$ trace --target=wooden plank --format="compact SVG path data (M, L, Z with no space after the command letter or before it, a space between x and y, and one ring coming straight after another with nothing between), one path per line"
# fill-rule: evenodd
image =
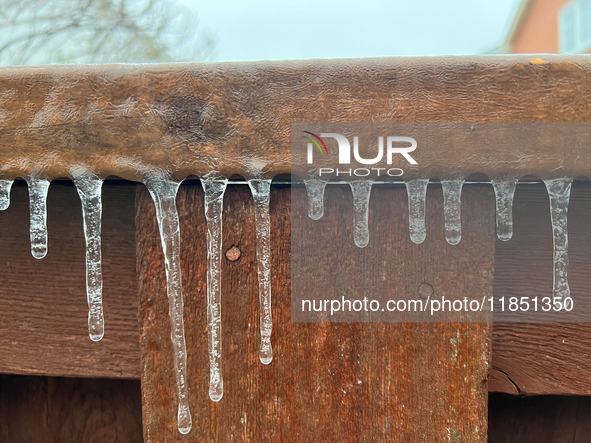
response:
M140 383L134 380L90 379L79 379L47 377L36 377L12 375L0 375L0 442L24 442L47 443L77 442L84 443L102 442L117 443L142 443L141 402Z
M29 215L27 189L25 182L18 182L13 186L11 207L0 214L0 363L0 372L19 374L38 374L97 377L139 377L139 349L137 315L137 281L135 271L134 212L135 185L118 182L104 184L103 237L104 310L106 327L105 337L98 344L89 339L87 321L88 311L85 282L85 246L80 201L72 182L55 183L50 187L48 199L48 230L49 234L48 255L42 260L36 260L31 255L29 237Z
M496 323L493 329L493 350L492 367L500 372L494 375L504 381L502 386L495 384L490 386L491 391L528 394L556 394L591 395L591 323ZM511 241L496 243L494 292L497 297L506 296L548 297L552 295L552 243L550 214L547 194L544 185L518 186L514 205L514 234ZM591 261L588 253L591 248L591 230L589 224L589 214L591 210L591 187L588 182L575 182L572 191L568 217L569 229L569 284L576 307L591 300L591 286L588 279L591 274Z
M252 166L264 164L263 174L290 173L290 125L294 122L474 122L478 133L478 122L588 122L590 116L587 92L591 87L591 62L584 56L544 55L544 59L522 56L357 59L209 64L5 67L0 70L0 112L0 161L3 177L15 177L38 173L48 178L69 177L73 166L83 165L104 177L111 175L139 181L156 170L168 170L177 178L209 173L213 169L227 176L252 174ZM561 143L532 144L532 138L518 131L487 146L470 142L452 143L441 137L427 149L415 151L424 177L443 176L450 172L510 173L514 167L520 174L552 174L560 164L560 174L585 175L591 170L591 157L584 141L567 132L557 140ZM453 131L447 135L454 137L460 131Z
M138 187L137 210L138 271L140 278L140 304L145 440L150 441L358 441L362 440L395 441L486 441L487 430L487 372L490 349L490 327L485 323L372 323L295 323L290 321L290 203L290 188L273 188L271 199L272 229L271 251L274 316L274 361L267 367L258 362L258 312L253 204L247 186L233 186L226 193L224 215L224 251L235 245L243 252L238 262L222 261L222 298L224 397L219 403L212 403L207 396L209 375L206 330L206 254L203 195L199 186L182 186L177 201L181 226L182 265L185 300L185 329L187 337L189 394L194 429L184 437L176 429L176 402L163 260L153 204L147 190ZM437 279L436 290L483 294L492 292L493 216L492 189L479 187L468 187L464 194L464 228L462 244L452 247L444 239L441 188L428 191L429 235L423 246L410 243L406 221L406 192L400 188L375 189L371 202L370 231L373 239L365 257L378 263L389 259L393 269L406 269L392 274L392 287L416 287L426 279ZM340 187L328 190L326 216L331 224L351 233L351 215L336 211L339 199L350 198ZM306 202L304 189L294 189L295 201ZM310 245L315 244L320 233L310 230ZM468 279L453 277L462 273L470 274ZM300 222L313 224L307 217ZM339 266L348 267L346 259Z
M54 183L49 191L49 255L41 261L34 260L29 253L27 190L22 182L14 186L11 208L0 214L0 278L4 283L0 288L0 371L8 373L138 378L140 365L135 288L136 284L133 210L135 185L106 182L104 190L103 252L105 263L105 315L107 327L104 343L91 343L87 336L86 323L87 310L84 286L84 245L78 196L71 185ZM583 323L563 324L537 324L493 324L493 356L489 390L507 393L588 395L591 391L589 367L591 325ZM547 197L542 185L518 187L515 204L515 234L511 242L496 242L494 292L496 296L522 294L530 296L552 294L551 263L552 244ZM591 210L591 186L578 182L574 185L569 213L570 255L569 281L576 300L589 297L588 280L591 264L587 252L591 247L591 237L588 231L588 215Z
M550 396L516 397L500 394L491 394L489 408L489 443L587 443L591 434L591 398L575 396Z

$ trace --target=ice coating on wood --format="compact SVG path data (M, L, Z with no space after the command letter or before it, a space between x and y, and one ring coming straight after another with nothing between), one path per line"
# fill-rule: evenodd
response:
M506 180L492 179L491 182L492 183L495 195L496 207L496 228L498 238L503 241L507 241L511 239L513 234L513 203L515 191L518 179L510 179Z
M328 181L327 180L313 179L308 179L304 181L308 197L308 206L309 204L308 213L309 217L314 220L318 220L323 217L324 209L324 194L326 185Z
M441 181L443 192L444 215L445 227L445 234L447 242L452 245L457 245L461 239L461 195L464 179L457 178L455 179L445 179Z
M570 290L568 282L567 270L569 262L568 251L568 241L567 216L572 182L572 178L557 178L544 180L549 196L553 236L553 300L563 303L567 297L570 297Z
M249 186L251 190L255 204L255 221L257 241L256 249L258 273L260 316L260 348L259 355L260 361L264 364L270 364L273 358L273 354L271 342L272 324L271 293L270 266L270 216L269 211L271 179L253 179L248 181Z
M10 193L12 185L15 180L9 179L0 179L0 210L5 210L9 207L10 203Z
M208 259L207 288L208 345L209 349L210 375L209 397L216 402L222 399L223 391L221 325L221 272L222 250L222 226L223 198L227 183L227 179L205 179L201 181L205 194L205 214L207 222L207 237Z
M413 242L417 244L424 242L426 235L425 213L426 207L426 195L429 179L420 179L411 179L405 182L408 197L409 213L409 225L410 237Z
M177 421L179 432L184 435L189 432L192 426L192 421L188 401L187 368L187 357L184 328L183 313L183 303L181 269L180 258L180 230L178 214L176 206L176 197L180 182L171 180L163 174L157 174L144 181L155 203L156 213L164 256L167 285L167 292L169 307L169 313L171 321L171 339L173 347L174 364L178 401L178 408Z
M73 178L82 204L83 223L86 248L86 280L87 300L89 308L88 319L89 337L94 341L100 341L104 335L104 320L102 302L102 290L103 286L101 256L101 227L102 207L101 192L103 180L91 175L84 174Z
M355 243L358 247L363 248L367 246L369 242L368 215L370 198L373 181L371 180L359 180L350 182L349 183L352 191L354 207L353 218L354 240Z
M46 223L47 213L46 202L48 190L50 183L48 180L31 176L26 179L28 186L30 214L30 231L31 253L37 259L41 259L45 257L47 253L47 240L48 236Z

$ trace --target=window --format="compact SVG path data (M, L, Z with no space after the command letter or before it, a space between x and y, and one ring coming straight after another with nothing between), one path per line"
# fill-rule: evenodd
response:
M559 53L578 53L585 52L591 48L591 0L573 0L561 9L558 14L559 42Z

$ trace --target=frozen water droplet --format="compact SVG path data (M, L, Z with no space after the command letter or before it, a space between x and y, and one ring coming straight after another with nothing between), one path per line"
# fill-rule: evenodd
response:
M270 364L273 359L273 350L271 344L271 340L270 336L266 337L261 337L261 345L259 355L260 362L266 365Z
M10 201L10 193L12 185L14 180L10 179L0 179L0 210L5 210L9 207Z
M259 289L260 323L260 350L259 355L260 361L264 364L269 364L272 360L272 349L270 337L272 332L271 286L270 273L270 216L269 211L271 179L253 179L248 181L249 186L251 190L255 204L255 221L257 241L257 260Z
M507 241L511 239L513 234L513 225L512 212L514 195L518 179L500 180L493 179L491 181L495 193L496 207L496 219L497 235L500 240Z
M405 182L408 197L409 213L409 223L410 237L413 242L417 244L424 242L426 235L425 217L426 203L426 195L429 179L411 179Z
M222 251L222 228L223 198L227 183L227 179L204 179L201 181L205 194L205 213L207 224L208 267L207 278L207 306L208 328L208 338L210 369L210 380L209 393L210 399L217 402L222 399L223 393L221 323L221 273Z
M307 191L309 208L308 211L309 217L314 220L318 220L323 217L324 209L324 194L326 185L328 181L327 180L311 179L303 180Z
M553 300L558 301L555 306L560 307L560 304L564 303L566 298L570 298L570 290L568 280L567 271L569 262L568 249L568 239L567 218L572 182L572 178L557 178L553 179L544 180L548 192L550 204L553 235Z
M441 181L443 192L444 215L445 225L445 234L447 242L452 245L457 245L461 239L461 195L464 179L457 178L459 179L446 179Z
M30 177L26 179L28 185L30 214L30 230L31 252L36 259L41 259L45 257L47 253L47 230L46 221L47 215L46 202L48 190L50 183L48 180L35 177Z
M180 257L180 228L178 214L176 206L176 196L181 182L171 180L163 174L158 174L147 178L144 182L148 189L155 204L156 213L164 256L167 285L167 293L171 323L171 339L173 347L174 365L178 402L178 412L177 416L179 433L187 433L191 428L191 417L188 403L187 368L187 355L184 328L182 285Z
M73 179L81 201L82 207L84 231L86 246L86 277L87 299L89 307L88 321L89 333L91 340L100 341L104 334L104 321L102 303L102 290L103 286L101 258L101 227L102 207L101 192L103 180L91 175L83 175Z
M354 224L354 239L355 243L358 247L363 248L367 246L369 242L368 215L371 192L373 181L371 180L360 180L349 182L352 191L354 203L353 226Z
M177 424L178 429L181 434L185 435L189 433L192 427L192 420L190 412L188 406L179 406L177 417Z

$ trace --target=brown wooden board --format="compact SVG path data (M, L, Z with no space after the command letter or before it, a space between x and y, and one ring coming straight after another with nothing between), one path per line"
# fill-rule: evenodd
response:
M177 201L180 218L189 386L194 429L184 438L176 428L176 401L163 259L153 204L147 190L138 187L136 218L139 274L144 428L146 441L400 441L486 441L487 429L487 383L490 347L490 326L486 323L408 324L382 323L364 324L294 323L290 321L290 188L273 188L271 197L272 231L271 250L274 326L274 361L267 367L258 362L258 305L253 202L246 186L234 186L226 192L224 214L224 252L234 245L243 253L238 261L223 260L222 271L222 298L224 398L218 403L211 402L207 396L209 375L206 329L206 253L203 193L198 185L182 186ZM421 247L410 243L406 218L406 194L404 188L374 191L370 214L370 233L377 241L368 248L398 250L398 257L408 265L423 263L425 275L436 276L443 288L452 285L461 292L474 283L484 293L492 291L493 222L492 190L486 187L471 187L464 192L464 241L454 248L444 240L441 189L430 189L428 198L429 238ZM451 265L435 259L440 256L453 257L471 278L462 279L444 271ZM351 225L351 213L345 215L329 207L325 215L341 226ZM409 278L411 272L393 273L393 288L398 279ZM343 193L331 188L327 194L335 198ZM305 199L305 189L298 190L295 198ZM374 258L378 264L382 258L377 251ZM390 217L391 223L377 223ZM405 259L413 255L413 263Z
M465 122L589 122L590 117L588 92L591 87L591 63L585 55L531 57L518 55L506 56L394 58L190 64L3 67L0 71L0 112L0 161L3 177L12 178L36 173L48 178L69 177L74 166L86 166L102 177L113 175L140 181L157 169L168 170L177 178L210 173L252 175L253 166L264 165L262 172L268 176L290 172L290 125L294 122ZM558 144L531 145L532 138L518 132L511 137L503 137L493 146L469 143L444 143L417 150L422 174L434 176L451 172L494 174L512 172L542 176L555 174L586 175L591 169L591 157L585 143L572 134L563 134Z
M503 394L491 394L489 405L489 443L588 443L591 439L591 397L569 396L548 396L516 397Z
M84 246L79 201L73 186L62 182L53 184L49 193L49 255L39 262L30 255L28 229L28 200L24 183L18 181L13 189L11 208L0 214L0 319L0 371L8 373L138 378L140 373L138 328L137 323L134 225L133 216L135 185L106 182L104 190L103 234L103 251L105 271L105 304L106 334L103 342L93 343L88 339L86 325L87 309L84 284ZM591 329L590 324L497 324L493 325L493 356L489 390L508 393L588 395L591 391L590 357ZM520 185L517 189L515 204L515 235L510 242L496 242L494 292L496 296L522 294L531 296L551 294L552 243L547 194L543 185ZM591 263L587 251L591 250L591 238L587 216L591 211L591 186L577 182L573 187L569 216L570 254L569 282L574 295L578 298L587 298ZM257 279L255 269L249 278ZM253 305L254 322L258 315Z
M135 380L90 379L76 379L56 377L37 377L13 375L0 375L0 441L10 443L142 443L141 396L139 383Z
M32 257L29 238L29 214L27 188L25 182L17 182L13 185L11 206L0 215L0 372L19 374L42 374L60 376L117 377L138 378L140 373L137 319L137 281L135 271L134 212L135 185L118 182L105 183L103 190L103 259L105 336L99 343L92 342L88 335L88 307L86 298L85 247L80 199L71 181L51 184L48 197L48 255L40 261Z
M493 329L493 364L495 382L488 388L493 391L528 394L560 394L591 395L591 323L495 323ZM514 236L509 242L496 241L494 292L496 297L546 297L552 295L552 243L550 214L547 194L544 185L518 185L514 205ZM591 187L588 182L575 182L572 190L568 218L569 240L569 283L576 306L591 302L591 255L591 225L588 220L591 209Z

